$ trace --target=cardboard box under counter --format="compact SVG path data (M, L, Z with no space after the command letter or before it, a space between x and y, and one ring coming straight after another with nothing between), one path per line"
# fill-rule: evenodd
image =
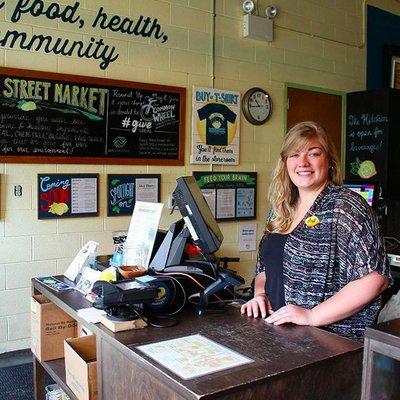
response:
M79 400L96 400L98 391L97 388L97 372L96 349L96 339L94 335L89 335L76 338L72 338L64 340L66 378L66 382L69 387L74 393Z
M76 321L70 316L49 300L43 295L34 295L31 299L31 350L40 361L48 361L64 357L64 339L76 336Z

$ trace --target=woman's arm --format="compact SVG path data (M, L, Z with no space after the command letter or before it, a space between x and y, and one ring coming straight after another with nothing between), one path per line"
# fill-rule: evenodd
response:
M266 319L267 322L277 325L290 322L300 325L307 325L320 326L327 325L346 318L356 313L380 295L386 288L388 284L388 278L379 274L375 271L349 283L333 296L312 309L308 309L293 305L288 305L279 309Z
M269 314L273 313L269 300L265 292L265 288L266 276L265 272L261 272L255 277L254 284L254 297L246 303L241 307L241 313L244 314L246 313L249 317L254 315L254 319L258 317L261 312L261 318L265 318Z

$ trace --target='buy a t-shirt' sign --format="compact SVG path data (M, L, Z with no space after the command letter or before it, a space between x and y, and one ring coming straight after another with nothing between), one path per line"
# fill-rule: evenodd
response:
M194 88L193 93L192 133L193 131L191 162L197 164L213 164L238 165L239 161L240 93L236 92L207 88Z

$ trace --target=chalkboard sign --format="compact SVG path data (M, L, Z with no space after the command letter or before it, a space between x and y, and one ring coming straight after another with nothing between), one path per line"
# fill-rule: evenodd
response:
M99 216L98 205L98 186L99 174L38 174L38 219L45 219L92 216Z
M136 201L155 202L160 202L160 174L109 174L107 177L107 204L108 216L113 216L132 215L135 204Z
M199 172L193 172L193 175L205 198L214 216L217 221L236 220L256 219L256 205L257 173L253 172L227 172L221 173Z
M145 164L166 165L183 165L184 153L185 88L140 83L87 77L4 68L0 68L0 162L53 163Z
M346 150L346 180L351 181L358 180L365 181L378 181L382 188L384 195L387 191L388 158L389 152L388 145L389 141L390 123L391 118L389 104L389 99L390 91L386 90L381 91L359 92L351 93L347 95L347 127Z

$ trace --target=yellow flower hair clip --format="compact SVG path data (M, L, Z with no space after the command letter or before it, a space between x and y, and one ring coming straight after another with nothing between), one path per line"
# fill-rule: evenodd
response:
M305 221L306 226L310 228L312 228L319 224L320 222L319 218L315 215L311 215L313 216L308 217Z

